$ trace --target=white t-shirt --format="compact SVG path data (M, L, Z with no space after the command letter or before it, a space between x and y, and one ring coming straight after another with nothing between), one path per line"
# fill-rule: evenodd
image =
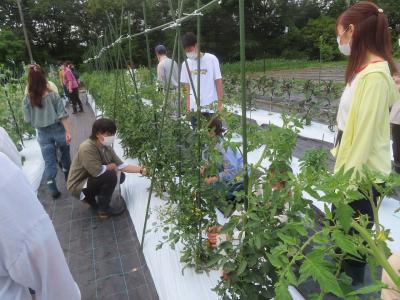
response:
M31 186L19 168L4 154L0 152L0 277L0 300L32 300L27 288L32 288L36 293L36 300L76 300L81 299L80 291L70 272L53 226L52 222L34 193Z
M337 125L339 130L344 131L345 126L347 121L351 106L352 100L353 97L356 89L358 79L358 75L356 75L356 76L351 83L352 84L347 84L341 98L338 111L337 118Z
M204 53L200 60L200 106L203 107L215 102L218 101L217 91L216 88L215 81L222 78L220 69L219 62L216 56L208 53ZM181 82L186 84L190 84L190 109L197 109L196 101L194 96L193 89L191 85L188 71L185 62L183 62L181 72ZM188 64L194 86L194 89L197 95L198 88L197 85L198 61L196 60L187 59Z
M0 152L4 153L6 155L20 168L22 167L20 154L17 149L15 145L4 128L0 127Z

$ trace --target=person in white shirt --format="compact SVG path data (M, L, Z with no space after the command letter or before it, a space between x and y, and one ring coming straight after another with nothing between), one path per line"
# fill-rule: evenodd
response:
M4 153L4 154L20 168L22 167L20 154L17 149L7 132L4 128L0 126L0 152Z
M29 288L35 291L37 300L76 300L81 299L80 291L70 272L51 220L34 193L29 183L19 168L4 154L0 152L0 279L0 300L32 300Z
M218 111L222 111L222 104L223 92L222 79L219 62L216 56L212 54L200 52L198 48L196 36L192 33L187 33L182 37L182 42L187 58L188 69L185 62L183 62L181 72L181 82L183 83L188 94L186 105L187 112L197 109L195 94L198 95L198 73L200 73L200 103L203 112L210 113L210 111L203 108L216 102ZM200 59L200 72L198 69L198 59ZM191 84L190 77L193 79Z

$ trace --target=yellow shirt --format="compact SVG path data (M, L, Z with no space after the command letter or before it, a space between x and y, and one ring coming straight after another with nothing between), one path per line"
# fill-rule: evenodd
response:
M59 71L59 77L61 86L64 86L64 71L65 70L61 69Z
M400 99L400 94L391 76L389 67L387 61L371 64L358 74L358 78L356 89L352 101L347 121L343 133L340 145L333 149L332 153L336 156L335 173L342 168L346 171L354 168L354 171L361 174L364 165L372 171L376 171L385 176L389 175L391 171L390 130L389 109L394 103Z

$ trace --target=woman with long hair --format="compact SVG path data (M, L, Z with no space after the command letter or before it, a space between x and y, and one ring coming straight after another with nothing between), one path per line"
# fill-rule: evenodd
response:
M54 199L58 198L60 195L56 182L57 168L57 147L61 153L61 164L65 178L67 180L71 162L70 157L70 146L71 136L68 115L59 94L49 89L48 82L46 79L45 73L39 65L34 64L29 66L28 79L28 93L23 100L23 113L25 122L31 123L32 126L37 129L38 139L45 164L45 170L44 175L51 194Z
M349 57L345 78L347 84L340 101L337 119L339 132L337 137L336 146L333 152L336 157L335 172L353 170L353 180L363 176L364 167L381 175L383 179L376 182L382 184L384 180L391 172L390 133L389 109L400 97L392 76L398 72L391 53L391 41L387 19L382 9L370 2L359 2L342 13L337 20L336 29L337 40L339 49L342 54ZM362 284L364 279L365 261L357 259L345 259L341 269L353 279L353 285ZM349 203L353 210L353 218L363 215L367 215L370 221L369 227L373 227L373 213L371 204L366 194L366 197ZM375 201L380 195L375 188L371 191ZM356 181L351 183L358 185ZM333 206L333 211L337 210Z

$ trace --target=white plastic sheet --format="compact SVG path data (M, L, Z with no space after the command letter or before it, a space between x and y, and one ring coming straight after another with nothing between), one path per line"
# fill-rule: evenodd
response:
M20 168L22 167L21 161L21 157L15 145L8 134L6 130L2 127L0 127L0 152L1 152L7 156L11 161Z

